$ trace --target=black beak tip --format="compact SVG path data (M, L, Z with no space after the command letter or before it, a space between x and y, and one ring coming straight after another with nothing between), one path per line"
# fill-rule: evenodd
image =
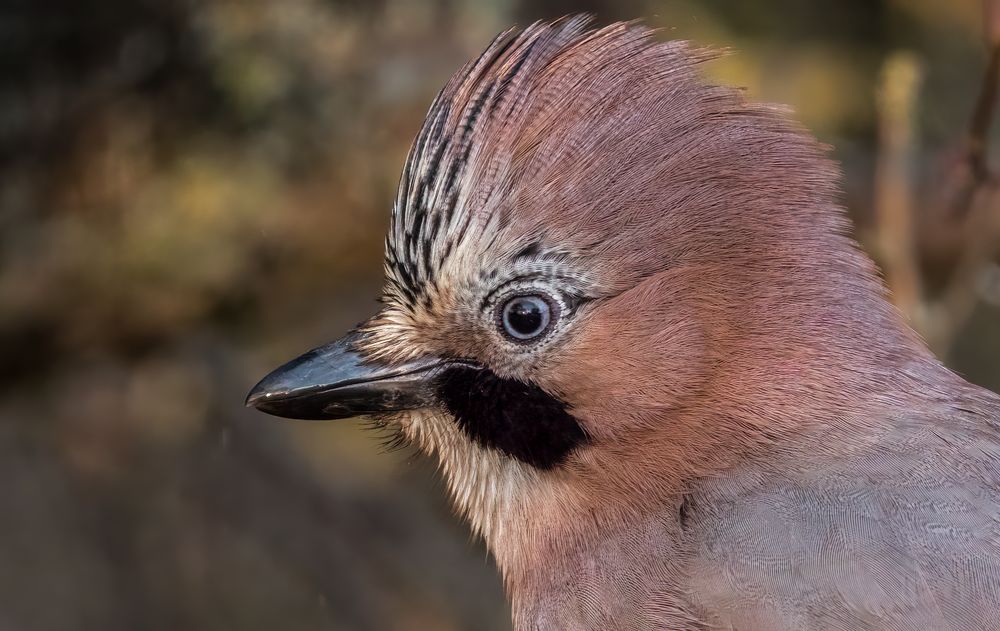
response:
M259 408L262 403L267 397L267 393L264 388L262 388L260 383L258 383L248 393L244 402L245 407Z
M270 390L257 384L248 394L245 401L245 406L273 416L291 419L308 420L315 420L338 418L326 412L319 401L315 401L306 396L291 396L287 393Z
M327 418L319 407L320 399L310 397L308 390L304 392L297 392L289 385L284 377L284 373L279 369L266 376L251 389L245 399L244 405L270 415L284 418L297 419L306 419Z
M280 397L276 396L278 393L271 388L268 388L266 383L267 379L265 378L251 389L247 395L244 404L247 408L253 408L265 413L274 414L276 410L275 404Z
M340 340L312 350L274 370L254 386L245 397L245 405L274 416L304 420L329 420L414 409L433 404L433 378L442 362L433 356L389 366L365 361L352 347L358 333L351 333Z

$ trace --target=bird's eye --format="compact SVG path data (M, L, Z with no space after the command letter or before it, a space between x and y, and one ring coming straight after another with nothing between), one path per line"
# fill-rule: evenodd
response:
M500 320L504 333L517 341L528 341L539 337L547 331L552 321L552 308L550 302L541 296L535 295L520 295L509 299L503 306L500 313Z

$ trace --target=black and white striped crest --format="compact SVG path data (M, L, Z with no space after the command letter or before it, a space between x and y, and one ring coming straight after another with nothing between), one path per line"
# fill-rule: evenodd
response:
M488 125L492 133L500 133L504 123L518 112L526 100L523 85L527 79L583 33L589 18L578 16L550 24L535 23L523 31L512 30L499 34L481 55L453 77L435 99L406 160L393 210L389 233L386 242L386 299L411 309L428 296L438 282L440 269L467 237L475 212L464 203L470 176L484 157L483 147L490 139L483 136Z

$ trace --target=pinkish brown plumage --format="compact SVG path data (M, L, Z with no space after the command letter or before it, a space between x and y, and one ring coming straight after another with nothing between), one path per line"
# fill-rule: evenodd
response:
M849 239L837 196L837 171L816 141L775 108L747 103L737 91L705 84L697 65L711 55L678 42L661 43L639 24L617 24L591 32L578 17L504 33L452 79L436 99L404 169L387 244L385 308L346 339L294 361L265 379L250 395L251 404L280 415L323 419L372 413L439 460L457 509L485 539L503 573L518 629L1000 629L1000 398L961 380L935 360L887 301L872 264Z

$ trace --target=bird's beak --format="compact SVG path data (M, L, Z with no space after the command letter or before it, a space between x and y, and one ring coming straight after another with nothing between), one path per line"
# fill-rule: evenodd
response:
M259 382L248 394L246 404L266 413L287 418L318 420L347 418L361 415L408 410L431 406L434 402L433 380L445 362L437 358L424 358L404 363L389 365L366 361L352 345L361 336L355 331L340 339L310 351L276 369Z

